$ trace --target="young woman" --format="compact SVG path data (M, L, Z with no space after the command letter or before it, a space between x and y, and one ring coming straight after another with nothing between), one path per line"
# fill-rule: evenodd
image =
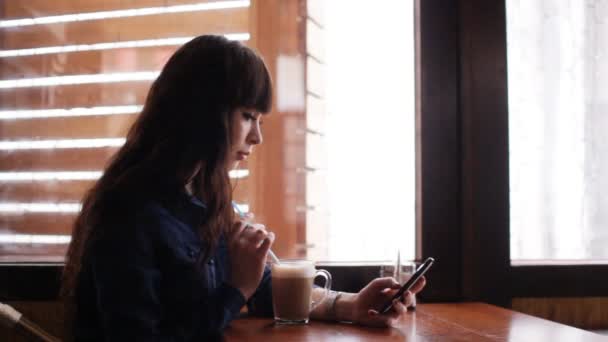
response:
M195 340L220 334L245 304L252 314L272 316L270 272L264 261L275 237L261 225L248 223L235 216L231 204L231 187L228 171L251 154L254 146L262 142L261 122L263 114L270 110L272 89L269 73L260 57L242 44L217 36L199 36L175 51L151 87L141 114L128 133L126 142L109 163L102 177L87 194L76 222L67 255L62 289L72 309L73 335L76 340L147 340ZM347 320L369 325L387 325L406 310L404 304L398 302L391 313L381 316L375 311L398 286L390 277L373 280L361 293L333 295L310 315L318 319ZM412 292L417 292L425 285L421 281Z

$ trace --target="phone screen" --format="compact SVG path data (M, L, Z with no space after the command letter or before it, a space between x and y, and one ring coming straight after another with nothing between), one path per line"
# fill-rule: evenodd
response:
M434 258L428 257L424 262L408 280L403 285L399 290L384 306L379 312L382 314L388 312L391 308L395 299L402 297L404 293L410 289L418 280L423 275L425 274L434 262Z

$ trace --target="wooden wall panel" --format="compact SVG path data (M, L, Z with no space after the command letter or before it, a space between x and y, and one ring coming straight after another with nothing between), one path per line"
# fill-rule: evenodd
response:
M95 180L72 180L70 181L45 181L23 182L6 182L0 183L0 198L7 202L20 202L24 203L31 202L80 202L86 191L90 189L94 184Z
M554 297L550 298L512 298L512 309L518 311L539 317L584 329L608 329L608 297L593 297L575 298Z
M84 44L174 37L193 36L197 33L212 33L219 34L248 32L248 8L238 8L216 11L204 11L200 12L168 14L87 21L17 27L4 29L3 49L19 49L61 45Z
M156 46L158 47L130 48L62 53L13 57L7 57L0 60L2 79L45 77L67 75L109 73L118 73L142 71L160 71L168 59L179 46Z
M15 214L3 213L0 217L0 226L1 224L0 234L5 234L10 232L22 234L70 234L72 226L76 216L74 213L29 213L21 215Z
M137 114L124 114L120 115L90 116L70 117L42 118L15 120L0 120L0 136L2 140L59 139L103 138L113 138L124 137L130 127L137 117Z
M50 149L26 150L0 151L0 171L47 171L51 170L74 171L100 170L104 168L105 164L118 148L116 147L108 147L104 148L83 148L76 151L73 149Z
M0 89L0 109L40 109L107 106L134 105L140 105L144 103L150 87L150 81L143 81L141 82L128 82L70 85L47 87L19 88L10 90L6 89Z

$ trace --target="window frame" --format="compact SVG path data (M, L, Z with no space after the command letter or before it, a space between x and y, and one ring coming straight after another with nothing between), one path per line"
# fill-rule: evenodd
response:
M417 0L415 12L416 18L416 107L417 145L416 149L417 197L417 260L433 256L436 261L432 271L427 273L428 284L421 298L434 301L452 301L461 299L462 287L461 242L462 217L460 201L462 192L460 163L461 143L459 100L459 32L458 1L428 0Z
M461 37L463 148L463 183L467 200L463 201L464 224L463 233L465 244L463 259L465 282L464 299L486 299L500 303L507 299L518 297L587 297L608 295L608 288L600 285L608 282L608 265L587 264L575 265L511 265L509 237L510 232L508 126L507 42L506 38L506 0L494 1L473 0L460 2L460 11L462 26Z

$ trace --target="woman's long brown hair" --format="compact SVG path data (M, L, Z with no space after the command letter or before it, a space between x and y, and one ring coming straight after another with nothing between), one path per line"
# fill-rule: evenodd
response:
M87 253L99 238L111 239L113 235L121 233L115 224L146 200L169 198L183 191L187 183L192 182L193 192L207 206L206 217L199 230L205 253L202 260L207 259L214 251L223 230L230 226L234 215L231 206L232 194L227 170L230 145L231 113L239 107L253 108L264 113L270 110L272 99L272 88L269 73L261 58L243 44L218 36L199 36L178 49L168 61L150 89L141 113L129 131L125 143L107 165L103 175L84 197L82 209L75 222L63 272L62 295L68 298L73 295Z

